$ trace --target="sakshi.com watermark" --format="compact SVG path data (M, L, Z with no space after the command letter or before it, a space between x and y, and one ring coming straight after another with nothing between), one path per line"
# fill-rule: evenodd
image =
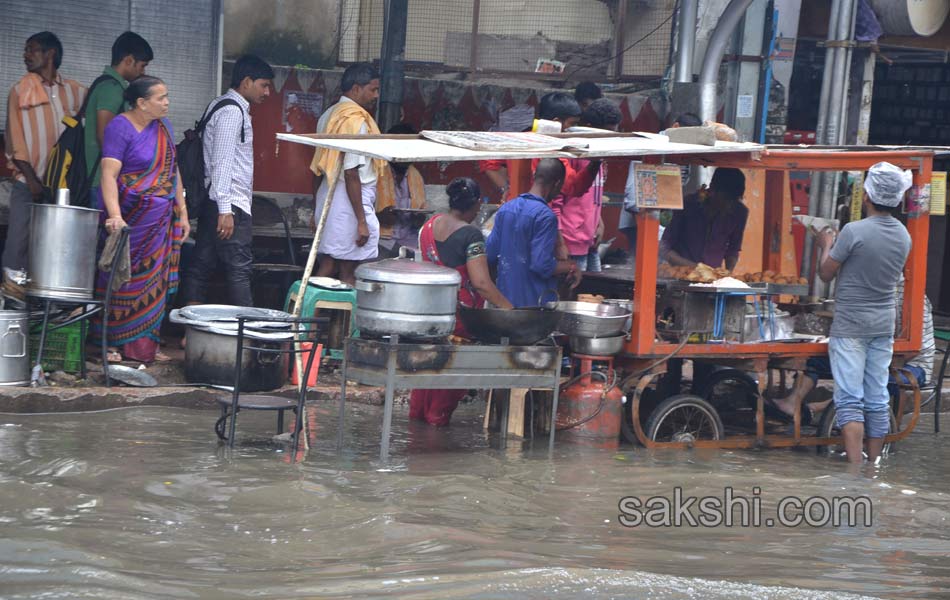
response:
M675 487L671 497L657 495L646 498L627 496L620 499L618 521L625 527L779 527L871 527L873 522L873 504L868 496L807 497L787 496L780 498L774 506L764 507L761 487L753 487L750 495L737 494L732 487L725 487L721 495L693 496L684 494L682 487Z

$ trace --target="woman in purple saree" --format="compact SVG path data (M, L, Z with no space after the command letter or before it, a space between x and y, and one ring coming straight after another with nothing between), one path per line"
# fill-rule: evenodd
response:
M105 129L102 148L100 201L105 225L100 244L100 250L109 235L127 226L129 230L130 279L113 293L108 313L109 362L119 362L124 359L148 363L165 357L158 352L161 325L165 312L166 300L177 291L180 248L189 231L187 211L177 171L172 133L166 118L169 103L166 85L158 78L144 76L134 80L124 92L130 109L111 120ZM105 297L108 273L101 270L97 273L96 292L98 297ZM101 340L102 333L101 320L92 323L92 336Z

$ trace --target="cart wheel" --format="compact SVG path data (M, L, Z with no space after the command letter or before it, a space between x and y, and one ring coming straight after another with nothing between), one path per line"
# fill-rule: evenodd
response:
M697 440L721 440L724 436L724 428L718 413L712 405L698 396L685 394L673 396L663 401L651 414L647 422L646 431L648 438L658 442L685 442L690 443Z
M821 438L830 437L839 437L841 433L835 422L836 412L836 408L832 402L823 412L819 422L816 435ZM843 444L834 444L830 445L823 445L817 446L817 451L820 456L839 457L845 456L845 449ZM896 451L896 443L886 443L883 447L881 456L885 458L888 454ZM893 410L891 410L890 419L890 426L889 433L895 433L897 429L897 425Z
M623 416L621 424L621 432L623 441L629 444L639 446L640 443L636 436L632 423L632 402L633 386L624 391L628 400L623 404ZM658 404L657 393L654 385L645 389L640 400L640 425L646 430L644 414L652 414Z
M734 369L722 369L710 375L694 393L714 406L721 418L728 415L736 421L740 420L743 414L754 423L754 415L757 407L758 391L758 385L755 379L747 373ZM766 408L768 413L769 406L767 403Z

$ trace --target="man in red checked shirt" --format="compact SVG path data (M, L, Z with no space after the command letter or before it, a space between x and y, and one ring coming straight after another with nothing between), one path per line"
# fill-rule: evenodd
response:
M603 234L604 227L601 215L605 169L600 162L581 159L561 159L568 173L562 193L550 203L550 208L558 218L560 235L563 240L570 258L575 262L581 272L600 272L601 268L597 247ZM616 131L622 119L622 115L618 107L609 99L603 98L591 102L582 115L581 124L587 127L609 131Z
M553 92L543 95L540 101L538 118L562 123L562 130L572 127L578 123L582 112L580 106L571 94L560 92ZM502 203L509 199L509 175L514 169L509 167L508 160L487 160L480 162L480 170L502 193ZM530 172L524 171L528 178L534 171L538 161L533 161ZM530 184L526 177L525 185L521 191L526 191Z

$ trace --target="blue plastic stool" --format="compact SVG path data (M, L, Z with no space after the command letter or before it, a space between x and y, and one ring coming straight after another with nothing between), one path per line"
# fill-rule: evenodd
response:
M322 313L329 313L330 319L329 333L330 337L325 348L325 354L333 359L342 360L343 356L343 339L348 336L353 337L357 336L358 332L355 327L355 320L352 316L356 309L357 290L331 290L311 285L307 285L304 295L301 316L307 318L315 316L318 310ZM292 284L285 299L284 310L290 313L297 300L301 282L298 280Z

